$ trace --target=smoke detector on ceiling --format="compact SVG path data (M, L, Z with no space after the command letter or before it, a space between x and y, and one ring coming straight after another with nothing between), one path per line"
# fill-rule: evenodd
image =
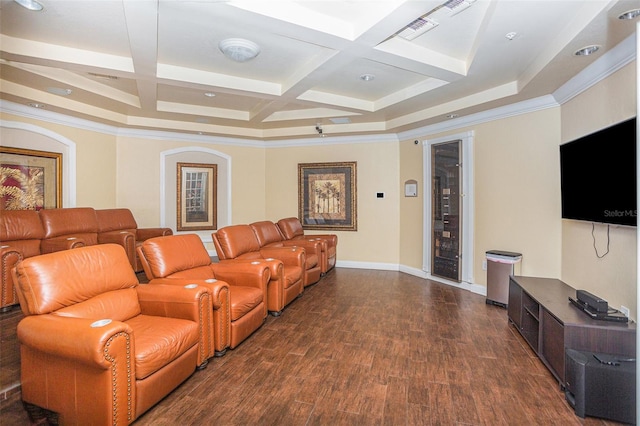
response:
M229 38L219 42L219 48L225 56L237 62L246 62L256 57L260 52L260 47L252 41L240 38Z

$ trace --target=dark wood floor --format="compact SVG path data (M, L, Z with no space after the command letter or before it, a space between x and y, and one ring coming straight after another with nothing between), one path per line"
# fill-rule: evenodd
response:
M196 372L175 391L137 420L136 425L524 425L615 425L595 418L579 419L565 401L557 382L508 322L505 309L486 304L483 296L397 272L338 268L327 275L316 285L309 288L277 318L269 317L263 327L237 348L211 361L206 369ZM1 376L3 386L18 375L15 347L15 319L21 315L14 313L0 314L2 329ZM27 425L28 420L19 400L19 393L15 393L0 405L0 425Z

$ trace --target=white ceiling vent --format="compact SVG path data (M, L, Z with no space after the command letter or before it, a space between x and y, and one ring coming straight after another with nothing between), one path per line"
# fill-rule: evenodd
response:
M432 29L438 26L439 22L429 17L430 16L441 18L451 17L469 8L476 0L448 0L433 9L429 12L413 21L400 31L397 35L407 40L412 40Z
M422 17L415 20L408 25L403 30L398 33L399 36L404 38L408 40L412 40L424 33L438 26L439 23L431 19Z
M450 0L444 3L444 7L449 10L449 15L452 16L461 12L471 6L476 0Z

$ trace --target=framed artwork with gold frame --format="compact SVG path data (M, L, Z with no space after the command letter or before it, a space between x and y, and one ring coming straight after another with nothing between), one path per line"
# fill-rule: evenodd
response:
M217 164L187 163L177 163L177 231L217 230Z
M299 219L304 229L357 231L356 162L338 162L334 163L298 163Z
M1 204L0 209L13 210L36 210L58 208L62 208L62 153L51 152L9 147L0 147L0 200Z

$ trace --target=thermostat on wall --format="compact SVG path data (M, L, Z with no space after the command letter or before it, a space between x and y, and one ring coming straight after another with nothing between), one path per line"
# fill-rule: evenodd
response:
M405 182L405 197L417 197L417 181L415 180L409 180Z

